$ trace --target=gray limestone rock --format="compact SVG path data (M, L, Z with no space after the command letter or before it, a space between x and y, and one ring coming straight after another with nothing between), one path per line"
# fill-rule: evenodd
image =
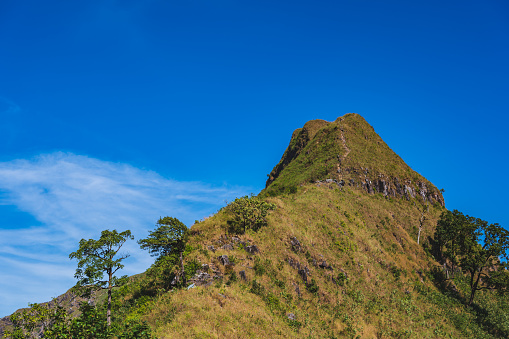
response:
M324 259L319 265L319 267L323 269L327 269L332 270L332 267L329 265L327 263Z
M234 249L232 245L233 244L227 244L221 247L222 249L227 250L229 251Z
M190 279L196 286L200 286L205 285L212 280L212 276L209 274L205 272L199 271L198 270L194 277Z
M245 249L248 253L253 254L255 254L259 252L259 250L256 245L248 245L250 246L246 246Z
M304 268L300 268L298 271L298 273L301 277L304 282L307 282L307 279L308 273Z
M300 289L298 285L299 284L293 283L295 291L300 298L301 294Z
M295 252L300 252L301 250L301 245L297 238L296 237L292 237L290 240L292 250Z
M221 263L221 264L225 265L229 265L231 264L227 255L222 255L218 257L218 259Z
M243 269L242 271L239 271L240 278L245 281L247 280L246 273Z

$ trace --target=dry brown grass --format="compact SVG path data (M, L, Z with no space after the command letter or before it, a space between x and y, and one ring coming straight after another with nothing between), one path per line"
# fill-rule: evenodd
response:
M202 250L225 234L226 217L222 212L192 227L193 236L189 242L196 250L188 257L197 259L202 263L213 263L225 273L225 268L216 261L219 255L225 254L236 257L235 271L245 270L248 282L238 281L227 287L226 278L210 286L169 292L161 296L144 318L156 329L156 336L163 338L268 338L276 337L295 338L357 337L364 338L391 337L409 337L407 330L413 331L411 337L437 338L436 333L449 333L454 336L462 337L448 319L426 318L428 314L440 312L436 305L422 300L415 289L418 284L434 290L431 281L422 282L417 270L427 270L433 262L416 242L416 226L419 220L419 206L410 201L389 199L364 193L353 189L338 190L310 184L301 188L297 194L267 199L277 205L277 209L269 215L269 225L257 232L249 231L240 238L258 246L260 253L253 256L238 247L232 251L218 250L214 253ZM318 293L310 293L296 270L287 263L289 257L310 268L310 279L314 279L319 287ZM423 239L434 232L432 226L441 212L440 207L431 207ZM254 279L264 288L265 297L270 294L277 306L271 305L267 298L251 292L251 284ZM348 274L348 283L339 287L330 280L342 271ZM255 257L259 257L266 270L264 274L256 276L254 271ZM294 236L302 244L302 250L296 253L291 249L290 240ZM313 266L313 259L326 261L334 270L328 270ZM287 319L287 313L294 313L301 327L291 327ZM294 289L299 286L300 296Z

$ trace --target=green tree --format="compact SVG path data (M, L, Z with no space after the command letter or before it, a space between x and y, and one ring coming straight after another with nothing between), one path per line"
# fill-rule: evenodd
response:
M104 316L104 311L83 301L80 305L80 312L79 316L72 318L63 307L59 306L55 307L51 307L47 304L29 304L30 307L14 314L10 317L13 324L13 328L4 332L5 338L18 339L33 339L37 338L56 339L109 339L115 337L119 339L151 339L152 335L150 327L144 322L136 320L128 320L120 326L109 326Z
M145 239L138 240L138 243L142 249L147 249L152 256L158 257L181 253L184 252L188 228L181 221L176 218L166 216L168 217L158 219L156 226L158 227L153 231L149 232L149 236Z
M104 311L99 311L97 307L90 305L86 302L82 302L80 306L81 315L73 319L69 324L59 327L55 333L50 333L53 335L47 337L53 339L66 338L65 334L67 334L67 338L93 339L109 339L113 337L113 330L108 322L104 319Z
M129 254L118 254L122 246L128 239L134 239L129 230L119 233L115 230L111 231L103 230L99 240L89 239L90 240L81 239L78 250L69 255L70 259L74 259L78 260L78 267L74 276L79 280L76 286L77 291L84 289L89 292L94 288L108 288L107 323L109 327L111 324L111 297L113 287L120 286L128 281L126 276L119 278L115 277L116 272L124 267L121 262L129 256ZM104 281L104 274L108 277Z
M276 208L275 204L266 202L259 198L252 196L245 196L240 198L236 198L233 202L226 206L225 210L230 216L228 223L230 230L235 233L245 233L246 229L252 229L256 231L262 227L267 225L266 217L269 211L273 210Z
M171 267L178 262L180 263L180 273L176 275L178 284L181 278L185 280L184 274L183 255L187 239L188 229L186 225L182 223L179 219L167 216L158 220L156 225L157 227L155 230L150 232L147 238L139 240L138 243L142 249L148 250L151 255L157 257L156 262L152 270L154 272L160 272L173 279L172 274L168 274L168 271L173 269ZM165 288L169 288L169 284L166 284Z
M437 224L435 239L439 245L442 259L448 258L454 264L460 265L461 269L469 275L470 293L468 305L472 304L476 292L480 290L497 290L501 292L509 292L509 274L508 270L509 250L509 232L497 224L489 224L483 220L465 215L455 209L453 212L447 211L443 212Z
M458 260L460 255L461 245L464 241L462 240L468 232L466 232L467 228L471 224L467 216L456 210L452 212L448 211L444 211L438 221L434 236L434 238L438 246L438 250L439 260L444 262L447 257L451 262L453 272L455 271L455 267L459 264Z
M66 312L62 307L58 307L52 310L47 304L39 304L35 303L33 304L29 304L29 308L15 313L10 316L10 319L13 325L12 329L6 330L4 334L5 338L20 339L39 338L42 333L48 328L53 325L56 321L60 321L66 317Z

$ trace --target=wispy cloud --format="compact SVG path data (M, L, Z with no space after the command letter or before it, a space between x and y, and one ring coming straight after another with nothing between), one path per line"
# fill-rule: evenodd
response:
M189 225L194 220L208 216L222 206L225 201L250 192L247 187L218 187L198 182L184 182L165 178L154 172L139 169L129 165L104 161L88 157L66 153L54 153L39 156L33 159L21 159L0 163L0 205L15 205L19 210L33 215L40 225L27 225L5 224L0 213L0 273L0 316L7 315L17 308L26 306L28 302L42 302L62 293L75 283L73 277L75 264L68 259L68 254L76 249L80 238L97 238L103 229L131 230L137 239L144 237L160 216L170 215L180 219ZM125 274L139 273L148 267L153 260L138 248L135 242L126 243L126 248L132 255L126 265Z

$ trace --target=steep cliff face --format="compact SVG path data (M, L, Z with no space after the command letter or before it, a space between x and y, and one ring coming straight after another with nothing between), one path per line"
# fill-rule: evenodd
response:
M414 171L395 153L388 146L365 120L359 114L349 113L333 122L328 122L321 120L314 120L305 124L303 128L297 129L293 134L289 145L280 161L271 172L266 183L266 194L275 195L289 191L294 187L304 183L324 181L328 179L338 183L340 187L345 186L360 189L370 194L379 193L388 198L418 199L443 206L444 200L439 190L421 175Z

